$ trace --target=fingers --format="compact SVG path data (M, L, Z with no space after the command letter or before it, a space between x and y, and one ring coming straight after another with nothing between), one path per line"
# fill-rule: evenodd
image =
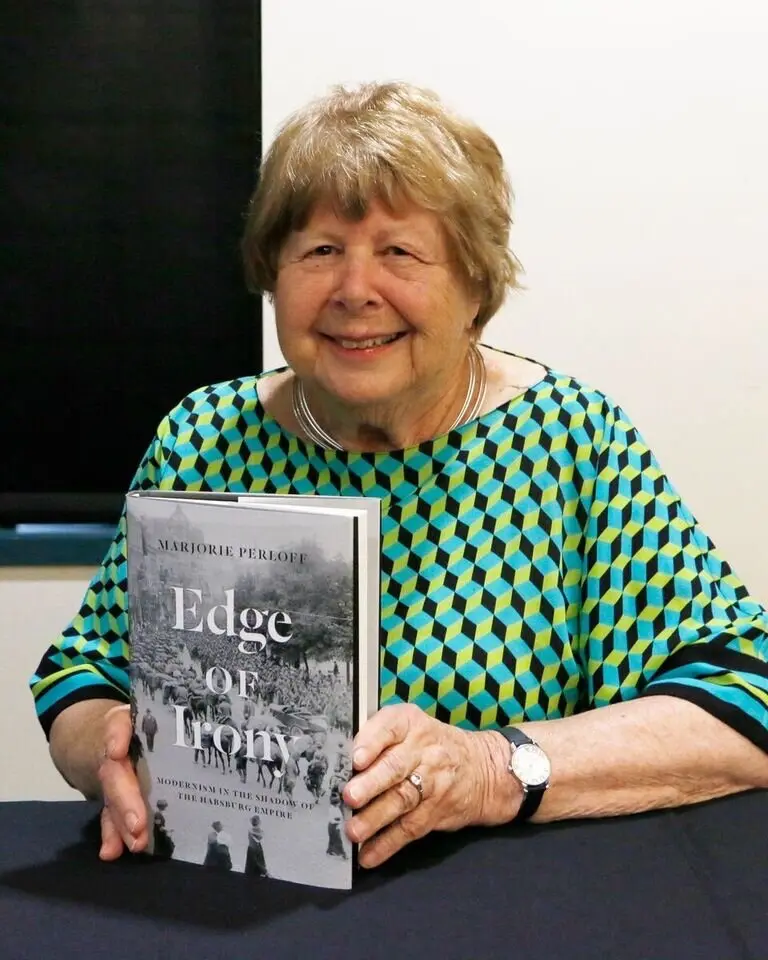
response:
M421 801L419 791L407 780L402 780L368 804L347 822L346 831L350 840L357 843L363 843L416 809Z
M99 768L99 777L101 782L105 806L110 822L125 847L132 852L138 852L146 848L148 841L148 834L146 809L132 765L128 760L117 761L105 759Z
M104 859L114 859L120 855L124 847L133 852L139 852L147 847L149 840L146 809L135 771L128 755L131 738L133 732L129 706L119 705L107 711L104 720L104 751L99 763L98 773L104 799L104 808L102 812L102 846L100 855Z
M472 823L481 822L484 796L483 753L478 747L477 734L447 726L428 716L411 704L382 709L359 733L355 746L366 751L363 764L355 764L359 771L346 785L343 795L345 803L355 811L345 828L350 840L360 844L359 861L362 867L373 867L382 863L407 844L433 830L454 830ZM418 772L423 793L407 778Z
M348 822L347 832L351 839L362 844L357 858L361 867L370 868L378 866L411 842L424 836L434 827L434 810L422 805L421 795L414 785L405 780L386 792Z
M352 807L357 809L402 781L414 770L421 752L421 740L419 732L423 734L428 726L435 723L416 707L406 704L383 708L365 724L355 739L353 758L355 768L362 771L348 782L344 791L344 801Z
M353 763L356 770L364 770L386 749L405 740L414 722L425 715L419 709L411 705L403 704L383 708L367 721L354 739L353 754Z
M419 810L395 821L388 827L374 836L363 845L359 852L358 863L366 869L373 868L383 863L408 844L426 835L430 830L428 816L423 816Z
M475 752L469 738L475 734L449 727L430 717L413 704L403 704L382 709L365 724L355 739L353 758L356 773L345 786L342 799L356 812L344 827L351 841L360 844L359 859L361 866L373 867L382 863L407 844L434 829L455 829L475 821L475 784L477 780ZM422 780L423 794L407 778L417 770Z
M131 721L130 708L129 704L120 704L107 711L104 717L104 734L105 756L111 759L118 760L127 757L133 730L133 726Z
M361 808L381 795L402 783L412 771L417 760L409 748L392 748L381 754L369 769L351 779L344 788L343 796L348 805L355 809ZM409 784L411 793L418 793Z
M117 859L123 852L124 846L122 838L111 817L109 808L105 806L101 812L101 836L102 840L99 855L102 860L109 861Z

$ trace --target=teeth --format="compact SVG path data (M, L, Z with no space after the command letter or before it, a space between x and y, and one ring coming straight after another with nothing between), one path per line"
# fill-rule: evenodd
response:
M351 340L339 339L339 343L346 349L366 349L385 344L391 342L400 335L396 332L395 334L364 340Z

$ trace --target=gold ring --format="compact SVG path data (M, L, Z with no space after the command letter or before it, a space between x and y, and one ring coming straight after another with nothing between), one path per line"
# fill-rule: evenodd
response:
M417 789L419 796L419 802L423 801L423 779L421 775L413 771L406 779Z

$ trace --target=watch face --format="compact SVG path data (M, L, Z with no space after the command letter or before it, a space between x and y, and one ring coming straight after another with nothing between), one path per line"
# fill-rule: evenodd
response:
M542 749L533 743L519 745L514 751L510 763L510 768L513 773L525 786L532 787L542 786L548 782L551 771L551 767L549 759Z

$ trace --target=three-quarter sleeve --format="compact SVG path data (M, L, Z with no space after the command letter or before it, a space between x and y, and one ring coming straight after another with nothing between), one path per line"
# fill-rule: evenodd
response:
M76 702L89 699L105 698L129 701L128 665L129 661L128 621L126 609L127 561L125 509L123 511L112 541L100 566L89 584L78 613L45 653L30 681L37 714L45 734L49 736L54 719L62 710ZM149 489L158 485L165 458L164 446L169 442L170 426L166 417L145 454L133 479L129 489Z
M768 750L768 612L752 597L687 508L639 434L620 407L609 405L599 453L585 536L579 631L590 706L600 706L642 695L673 695L697 704L763 748Z

